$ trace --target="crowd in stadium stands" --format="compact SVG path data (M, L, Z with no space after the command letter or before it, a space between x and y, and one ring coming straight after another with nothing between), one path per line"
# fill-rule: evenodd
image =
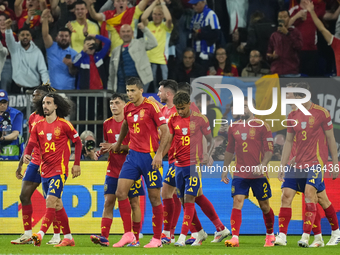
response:
M9 93L23 93L26 89L35 87L49 80L54 88L58 90L89 89L104 89L125 92L124 81L130 77L139 76L143 82L145 92L158 92L159 81L170 78L180 82L190 82L190 79L206 75L257 77L272 73L276 73L283 77L319 77L336 75L336 55L328 44L337 52L337 43L324 36L323 27L336 37L340 32L340 6L337 0L313 0L315 18L307 8L309 0L254 0L250 1L182 0L22 0L9 1L0 0L0 19L1 41L0 50L1 88ZM315 17L323 22L324 26L318 27Z

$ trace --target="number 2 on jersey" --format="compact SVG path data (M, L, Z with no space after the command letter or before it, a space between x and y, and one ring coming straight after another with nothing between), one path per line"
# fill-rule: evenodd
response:
M46 142L45 145L45 152L47 153L51 151L55 152L56 148L55 147L55 143L54 142L50 143Z
M248 152L247 147L248 146L247 142L243 142L242 144L243 148L243 152Z

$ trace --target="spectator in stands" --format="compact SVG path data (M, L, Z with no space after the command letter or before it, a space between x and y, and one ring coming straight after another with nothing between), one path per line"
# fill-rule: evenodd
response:
M227 76L238 77L238 71L236 66L231 64L229 60L225 49L223 48L218 48L215 53L214 64L209 70L207 74L210 75L218 75Z
M282 76L289 77L295 77L299 76L299 53L302 48L303 44L301 33L297 29L292 27L288 27L289 21L289 11L280 11L278 17L278 21L279 25L277 31L272 34L270 38L267 54L268 61L271 61L271 73L276 73Z
M0 135L0 160L19 160L21 156L23 149L23 140L21 136L22 135L23 119L23 113L15 108L9 107L9 103L8 96L7 92L4 90L0 90L0 131L2 131ZM7 113L7 117L6 114L3 113Z
M178 82L186 82L190 84L190 80L198 77L205 76L207 72L205 68L195 62L196 55L194 50L191 48L187 48L184 52L182 64L181 62L178 67L170 73L170 79L172 79Z
M49 26L48 21L51 10L45 9L41 16L42 28L42 35L47 53L47 58L49 69L50 82L52 87L58 90L71 90L75 89L75 76L77 72L77 68L73 66L72 61L77 54L77 52L70 47L71 32L65 27L60 29L56 39L55 43L49 33Z
M65 0L67 5L68 13L68 21L71 21L76 20L75 9L75 2L78 0Z
M85 1L79 0L75 3L75 10L76 20L67 23L67 26L72 33L71 38L71 48L73 48L78 53L82 51L84 43L85 38L90 34L93 34L98 35L99 33L99 29L97 24L87 19L87 14L88 12Z
M0 74L2 73L4 65L5 65L6 59L9 53L8 52L7 48L3 46L1 42L0 43ZM1 76L0 78L0 83L1 81ZM3 87L1 86L0 86L1 89Z
M254 50L250 52L249 60L249 64L243 69L241 76L244 77L262 77L262 76L270 74L270 66L264 61L263 60L261 55L259 51L255 50Z
M265 56L267 52L269 39L270 39L271 34L276 31L276 18L275 22L269 21L262 12L257 11L252 14L250 18L250 22L247 33L247 43L244 47L244 52L247 53L251 51L252 50L257 50L260 52L261 56ZM274 14L277 15L277 13ZM242 43L241 46L242 48Z
M190 0L189 3L193 5L193 7L195 14L192 19L191 24L191 38L193 43L193 47L196 53L196 61L206 68L210 67L213 59L213 55L216 49L216 45L214 44L218 41L220 34L220 27L218 18L213 10L209 9L206 4L206 0Z
M11 91L12 77L12 67L10 54L7 54L6 60L5 60L1 74L0 84L0 89L6 90L7 91ZM1 15L0 13L0 27L1 35L0 33L2 46L7 49L6 39L5 41L6 35L5 37L6 26L5 22L8 18L7 14L2 13ZM17 38L15 33L13 33L13 36L17 42Z
M99 11L101 13L106 12L104 11L115 10L115 8L114 4L115 0L108 0L103 4L105 5L102 5ZM133 7L133 3L130 3L133 1L128 1L128 8L132 8ZM135 0L134 2L136 2Z
M292 24L301 33L303 42L303 46L300 52L300 73L305 74L309 76L314 76L317 72L318 53L317 50L317 35L316 33L317 29L312 19L310 14L307 12L306 7L310 0L300 0L300 4L290 9L291 17L289 24L289 28ZM323 6L323 3L320 3L316 9L317 16L322 19L325 13L325 6Z
M96 90L107 89L107 71L105 67L103 59L109 51L111 45L111 41L107 38L102 35L88 35L84 41L83 50L74 58L73 62L74 66L78 68L78 74L77 89L87 89ZM104 47L98 52L96 52L99 46L96 42L96 39L104 43Z
M333 49L334 53L336 62L337 76L340 76L340 39L339 39L331 34L325 27L322 22L318 17L318 16L314 10L314 6L313 3L309 3L306 7L311 16L313 21L318 29L322 34L329 46L330 45Z
M201 98L202 100L202 95L206 95L207 98L206 100L207 106L206 117L208 118L212 134L213 137L217 136L220 128L221 124L216 124L215 126L214 120L217 119L222 119L222 113L220 109L214 104L209 96L204 93L200 93L196 95L194 99L195 99L196 106L201 110L202 108L202 103Z
M40 15L45 8L47 7L45 1L33 0L27 0L26 2L25 9L23 6L24 0L15 0L14 7L15 14L17 18L18 22L18 28L21 29L26 21L30 26L30 28L41 25L40 24Z
M241 73L243 69L248 63L248 56L244 50L244 47L246 43L247 39L247 32L245 28L237 28L232 34L232 42L227 44L226 48L226 52L228 56L230 63L236 66L238 70L238 73Z
M147 51L157 47L157 40L148 28L147 29L142 22L138 24L138 28L143 32L145 38L135 39L133 37L133 31L131 26L127 24L122 25L120 29L120 36L123 41L123 45L116 47L112 52L110 61L109 74L108 89L113 90L119 93L126 93L126 88L125 81L130 77L139 77L143 83L145 85L153 80L152 69L146 53Z
M152 92L157 92L158 88L157 70L159 66L162 74L162 80L166 80L168 77L168 69L167 64L169 49L169 42L171 34L173 27L171 15L168 9L164 0L155 0L146 10L142 15L141 20L146 27L153 33L157 41L158 45L153 49L147 52L148 57L151 64L152 71L153 75L153 83L154 87ZM148 18L152 12L152 21L148 22ZM148 86L145 86L145 92L149 91L148 90ZM163 21L165 18L165 22Z
M86 130L81 133L80 137L82 144L82 151L81 160L93 160L97 161L98 159L98 157L96 155L96 143L95 136L93 132L88 130ZM70 160L74 160L75 156L73 153L70 157Z
M15 12L11 9L9 8L8 3L7 1L1 0L0 1L0 14L4 14L8 16L11 20L12 18L13 23L15 22L16 25L16 17Z
M111 47L111 51L122 44L123 42L120 37L120 29L122 25L127 24L131 26L134 31L137 26L139 18L145 9L149 1L150 0L141 0L136 7L128 8L128 0L114 0L114 4L115 10L111 10L101 13L97 13L94 8L93 4L96 0L86 0L88 4L89 13L93 19L99 22L102 22L101 27L101 35L105 36L111 39L112 44ZM135 38L137 38L137 34L135 34Z
M12 21L9 19L5 21L7 29L5 33L6 37L6 43L9 51L11 55L13 73L12 78L16 84L20 87L29 88L33 88L38 86L42 83L48 83L49 77L47 69L43 55L40 50L32 41L32 37L30 31L26 29L19 30L19 42L16 42L11 29L11 25Z

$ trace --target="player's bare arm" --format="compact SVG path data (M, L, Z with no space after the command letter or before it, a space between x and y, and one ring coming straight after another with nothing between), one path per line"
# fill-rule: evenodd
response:
M121 145L128 132L128 124L126 120L124 120L122 125L121 128L121 129L118 141L117 142L113 147L112 150L115 152L119 152L121 149Z
M80 139L78 135L78 139L75 142L75 159L74 164L72 168L72 177L75 178L79 176L80 176L81 172L80 165L80 160L82 148L82 144Z
M262 161L256 168L257 171L254 172L254 175L259 175L263 174L267 165L271 159L273 154L271 151L267 151L267 153L266 151L264 157Z
M229 167L232 161L233 157L234 154L231 153L227 151L225 153L224 165L223 169L229 169ZM230 180L229 181L228 175L228 171L224 171L222 172L221 181L224 182L226 184L228 184Z
M162 166L163 152L168 142L168 138L169 134L168 126L165 124L164 124L159 127L159 128L161 132L160 143L159 147L155 156L153 160L152 165L153 169L158 169Z
M333 128L332 129L325 131L325 133L327 141L329 148L330 153L331 153L333 168L330 173L332 176L334 181L338 176L339 174L339 169L338 156L336 142L335 140Z
M173 134L169 134L168 139L168 141L163 151L163 157L167 154L171 146L173 139L174 135Z
M288 163L292 148L293 145L294 133L289 133L287 132L286 140L283 148L281 161L280 166L280 170L278 175L278 179L282 182L284 182L284 168Z
M213 162L210 161L209 163L209 160L211 156L212 152L214 148L214 144L212 134L211 136L211 132L210 134L204 136L205 140L206 138L207 144L207 149L206 153L203 154L203 162L201 162L205 165L210 165L214 162L212 161Z

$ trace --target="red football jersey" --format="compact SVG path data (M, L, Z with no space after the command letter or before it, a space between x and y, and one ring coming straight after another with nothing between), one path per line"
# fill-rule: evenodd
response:
M236 154L236 171L234 172L234 176L238 176L244 178L255 178L264 176L254 176L251 166L256 166L260 164L265 153L269 151L273 153L273 139L270 127L267 123L263 123L262 121L255 118L254 120L250 122L251 126L249 126L247 122L240 120L236 122L231 126L229 127L228 134L228 143L226 151Z
M327 162L328 154L328 149L326 154L324 151L327 145L325 135L325 131L332 129L333 127L332 121L329 112L324 108L320 106L313 103L309 111L312 115L306 115L300 111L300 109L293 111L289 114L288 119L296 120L298 124L294 127L288 127L286 132L292 133L296 135L296 167L302 169L310 167L314 165L321 164L322 166ZM294 121L288 121L287 126L292 126L296 124Z
M127 152L115 153L114 154L111 150L109 153L108 165L107 170L107 175L111 177L118 178L123 164L124 163L126 158ZM113 118L115 117L111 117L104 122L104 138L106 142L111 143L116 143L119 137L120 132L123 121L119 122L118 122ZM124 145L128 145L130 139L130 135L129 132L128 132L122 143Z
M52 123L48 124L45 118L39 121L33 128L31 132L30 140L38 143L40 150L42 160L41 167L41 176L45 178L50 177L57 175L64 174L68 175L68 166L70 155L71 150L69 140L70 140L74 143L78 140L80 140L78 133L70 122L62 118L58 118Z
M178 115L178 113L174 113L170 118L168 124L170 133L174 135L173 140L175 144L176 156L176 161L175 165L181 167L199 164L203 158L203 135L207 135L211 133L209 122L207 118L203 115L194 111L192 111L190 116L186 118L183 118Z
M35 113L37 112L33 112L30 116L28 121L29 129L29 133L31 133L31 131L38 121L39 121L45 118L39 115ZM40 166L41 162L40 152L40 148L37 146L33 149L32 158L31 162L35 164Z
M145 98L141 105L137 106L130 102L127 103L124 109L124 117L128 124L130 135L130 139L129 148L135 151L145 153L156 152L159 146L158 127L167 123L157 104Z
M171 115L177 112L176 109L176 107L174 106L171 108L169 109L166 104L161 110L165 118L167 123ZM168 152L168 160L169 164L172 164L175 160L175 153L174 142L172 142L171 146Z

